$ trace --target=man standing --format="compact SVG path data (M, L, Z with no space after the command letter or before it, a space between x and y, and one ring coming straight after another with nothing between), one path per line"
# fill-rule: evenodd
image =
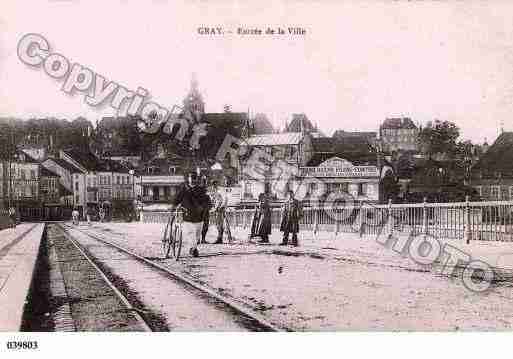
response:
M259 202L256 209L253 217L250 238L259 236L261 239L258 243L266 244L270 243L269 240L269 236L271 233L271 196L268 184L265 186L265 192L259 195Z
M215 180L213 183L213 191L212 195L214 204L215 221L218 233L217 241L213 244L221 244L224 242L222 241L224 230L225 212L227 205L227 197L219 191L218 183Z
M210 208L206 208L204 211L203 216L203 222L201 234L201 239L199 243L200 244L206 244L206 235L208 231L210 224ZM203 184L203 186L207 187L207 180L206 178L202 178ZM210 199L212 203L213 201L212 196L207 190L207 195Z
M78 225L79 223L79 212L77 208L75 206L72 212L72 220L74 225Z
M9 216L11 223L11 228L16 228L17 221L16 210L15 208L11 206L8 211Z
M99 216L100 222L104 222L105 215L105 211L103 206L100 206L99 212Z
M90 225L91 225L91 218L93 215L93 209L89 206L87 206L86 210L86 214L87 224Z
M289 233L292 233L292 246L298 246L298 241L297 234L299 231L299 221L302 216L302 207L300 202L294 198L294 193L290 189L287 194L287 199L284 205L282 213L282 217L281 221L280 230L284 233L282 243L279 245L287 245L288 241Z
M188 173L188 183L183 186L172 202L172 210L180 204L184 211L183 216L183 223L182 227L183 231L183 238L189 241L190 245L189 253L194 257L198 257L199 253L197 247L200 241L204 218L205 210L210 210L212 203L209 197L206 193L205 187L200 185L198 175L194 172Z

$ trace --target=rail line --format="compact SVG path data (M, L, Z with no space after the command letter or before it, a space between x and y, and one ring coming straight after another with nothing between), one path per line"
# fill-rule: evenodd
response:
M97 265L91 255L87 253L77 241L66 231L62 227L60 228L65 236L81 254L94 269L125 306L127 311L131 311L139 324L143 331L149 332L153 331L141 314L132 305L128 299L116 286L108 277L104 271ZM57 227L61 227L58 224Z
M123 262L126 267L127 261L137 262L143 266L159 273L179 286L180 290L179 297L186 295L192 295L200 299L201 304L196 300L191 300L191 306L195 307L198 312L203 312L204 310L201 305L208 306L212 314L212 306L214 306L214 310L224 312L222 315L225 319L217 321L223 323L230 320L237 323L235 327L228 326L231 328L239 328L243 330L256 331L288 331L269 322L261 316L244 307L240 304L229 298L224 297L212 289L197 282L180 273L170 269L160 264L139 255L130 250L97 235L94 235L82 229L65 224L58 224L68 236L72 238L70 230L77 231L81 233L88 238L103 244L105 248L109 247L118 252L118 259L112 261L113 264ZM105 257L105 253L101 253L102 259L97 257L96 260L108 260L117 257L115 253L111 252L112 256ZM133 277L137 271L135 267L136 265L132 263L129 272ZM207 323L205 323L209 329L216 330L216 327L209 323L209 318L206 318ZM160 280L159 284L163 289L165 284ZM143 310L140 314L143 319L146 316ZM119 253L125 255L125 257L119 257ZM76 245L81 246L78 242L74 239ZM144 272L143 267L138 272ZM130 282L133 282L133 278L129 278ZM217 315L212 315L212 317L217 317ZM145 323L150 323L146 319Z

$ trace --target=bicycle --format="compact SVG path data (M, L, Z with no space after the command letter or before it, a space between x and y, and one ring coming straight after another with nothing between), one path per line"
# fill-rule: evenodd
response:
M169 218L165 227L162 242L162 248L164 256L164 260L168 258L171 250L174 259L178 261L181 253L182 243L182 220L180 216L179 206Z
M233 242L233 238L231 232L230 225L226 212L223 212L224 230L227 236L228 241L231 245Z

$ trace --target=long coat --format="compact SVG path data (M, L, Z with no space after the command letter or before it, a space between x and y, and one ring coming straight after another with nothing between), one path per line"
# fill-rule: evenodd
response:
M280 231L290 233L299 233L299 221L303 214L302 212L302 208L301 204L298 200L294 199L295 200L285 202L282 212Z
M268 236L271 232L271 213L270 200L267 195L261 194L259 197L259 204L256 210L255 214L253 218L251 230L251 237L258 236Z

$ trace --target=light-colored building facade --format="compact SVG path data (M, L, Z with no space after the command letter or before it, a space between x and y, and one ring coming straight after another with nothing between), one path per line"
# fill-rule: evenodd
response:
M417 139L419 130L410 118L387 118L380 127L380 136L383 146L383 150L388 152L397 151L416 151L418 147Z
M0 194L4 203L10 199L16 201L39 201L40 170L38 162L22 151L17 151L15 159L11 161L0 162L0 181L2 190Z
M106 159L100 159L91 153L77 153L61 151L60 158L79 170L71 174L73 197L73 205L83 210L88 206L95 208L104 205L111 206L120 203L130 204L137 197L136 188L135 174L131 173L129 169L114 161Z
M286 190L295 188L300 180L298 175L301 167L306 166L312 155L312 138L309 134L298 132L286 132L278 134L269 134L253 136L249 137L246 141L248 148L252 151L260 151L270 157L273 161L269 164L266 172L261 174L255 173L255 165L254 161L255 157L251 155L241 164L242 172L240 184L241 186L241 202L253 202L257 200L259 195L265 191L266 186L270 187L272 193L277 200L284 200L284 195ZM280 166L280 161L291 167L295 168L296 175L290 176L284 176L278 169ZM265 159L260 164L266 167Z

